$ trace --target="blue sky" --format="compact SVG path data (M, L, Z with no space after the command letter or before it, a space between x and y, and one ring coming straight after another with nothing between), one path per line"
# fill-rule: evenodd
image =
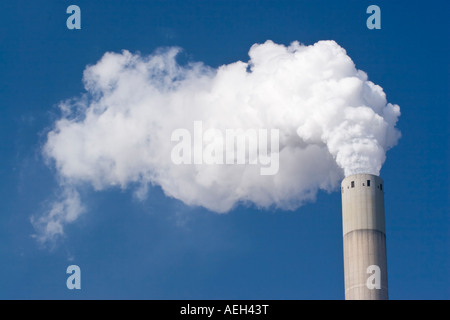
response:
M403 133L398 145L389 151L380 175L385 181L385 199L389 292L391 299L449 299L449 266L449 139L449 80L448 3L440 1L375 1L260 1L3 1L0 5L0 263L0 299L344 299L341 208L340 192L319 192L317 199L295 210L259 209L255 206L240 205L227 214L217 214L200 207L190 207L175 199L166 197L159 186L150 187L146 200L137 200L130 189L110 188L97 192L87 184L79 190L88 211L65 229L64 237L51 248L40 246L32 236L35 232L29 218L43 211L59 191L56 167L45 162L41 152L47 133L60 115L56 104L84 92L82 77L85 66L94 64L108 51L119 52L123 49L147 55L162 47L177 46L183 49L179 62L200 61L214 68L239 60L248 61L248 50L254 44L269 40L286 45L296 40L309 46L320 40L334 40L345 49L358 68L367 72L370 80L382 86L389 102L400 105L402 114L397 127ZM79 265L82 273L82 290L67 290L65 269L71 264ZM66 29L66 9L71 3L81 7L82 30ZM366 9L371 3L381 7L382 30L368 30Z

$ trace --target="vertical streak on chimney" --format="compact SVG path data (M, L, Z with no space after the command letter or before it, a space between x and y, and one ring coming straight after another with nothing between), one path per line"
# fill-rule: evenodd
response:
M387 267L384 207L384 191L383 181L380 177L370 174L357 174L346 177L341 183L344 257L345 289L345 300L381 300L388 299Z

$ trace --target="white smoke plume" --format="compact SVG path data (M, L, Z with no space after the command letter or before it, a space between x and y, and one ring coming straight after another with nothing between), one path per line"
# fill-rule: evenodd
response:
M401 133L395 128L400 112L399 106L388 103L382 88L368 80L366 73L357 69L345 50L333 41L321 41L309 46L294 42L288 47L268 41L250 48L248 62L239 61L213 69L201 63L178 64L175 58L180 49L172 48L147 56L124 51L120 53L106 53L99 62L86 68L83 79L86 91L82 96L61 103L62 117L48 134L43 153L55 166L65 189L74 190L78 184L90 183L97 191L117 185L123 188L138 184L137 194L144 199L149 184L160 186L166 195L180 200L188 205L201 206L216 212L227 212L238 203L250 203L262 208L296 209L307 201L314 200L318 190L334 191L344 175L359 173L378 174L385 160L386 151L397 143ZM178 128L192 130L194 121L202 121L204 128L227 129L279 129L279 170L276 175L261 176L258 167L250 165L210 165L204 164L178 165L171 162L171 152L175 143L171 141L171 133ZM47 214L39 218L38 232L44 237L63 233L63 225L77 217L83 207L76 201L62 200ZM78 199L78 194L68 192L66 199Z
M48 213L39 217L32 217L31 220L38 234L32 235L41 243L45 243L49 241L54 240L64 234L63 230L63 226L68 223L75 221L81 213L83 213L85 209L81 202L79 194L77 191L69 186L66 186L57 201L53 202Z

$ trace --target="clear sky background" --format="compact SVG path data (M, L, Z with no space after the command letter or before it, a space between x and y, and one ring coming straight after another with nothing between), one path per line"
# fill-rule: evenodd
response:
M358 68L367 72L371 81L382 86L389 102L400 105L402 114L398 126L402 133L399 144L388 152L381 174L385 184L385 201L389 291L390 299L449 299L449 154L449 53L448 2L440 1L119 1L1 1L0 7L0 299L344 299L344 289L340 192L320 193L316 200L294 211L264 210L242 205L226 214L217 214L201 208L190 208L178 200L167 198L159 187L150 188L148 198L143 201L136 200L131 191L113 188L97 193L87 186L83 193L83 200L89 211L66 228L64 238L52 249L41 247L31 235L35 232L29 218L42 211L58 189L55 168L45 163L41 153L46 133L60 115L56 106L60 101L83 93L82 74L87 65L96 63L106 51L119 52L123 49L149 55L159 47L176 46L183 48L181 59L203 62L213 68L239 60L247 61L249 48L268 39L287 45L296 39L307 46L321 40L334 40L345 49ZM82 274L82 290L66 289L66 267L72 264L80 266ZM81 7L82 30L66 29L66 9L72 3ZM382 30L368 30L366 9L371 3L381 7Z

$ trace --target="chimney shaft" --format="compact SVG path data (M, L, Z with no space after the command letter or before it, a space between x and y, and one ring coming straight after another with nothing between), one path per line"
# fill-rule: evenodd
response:
M384 188L383 181L380 177L370 174L357 174L346 177L341 183L344 257L345 289L345 300L381 300L388 299L385 223L384 212Z

